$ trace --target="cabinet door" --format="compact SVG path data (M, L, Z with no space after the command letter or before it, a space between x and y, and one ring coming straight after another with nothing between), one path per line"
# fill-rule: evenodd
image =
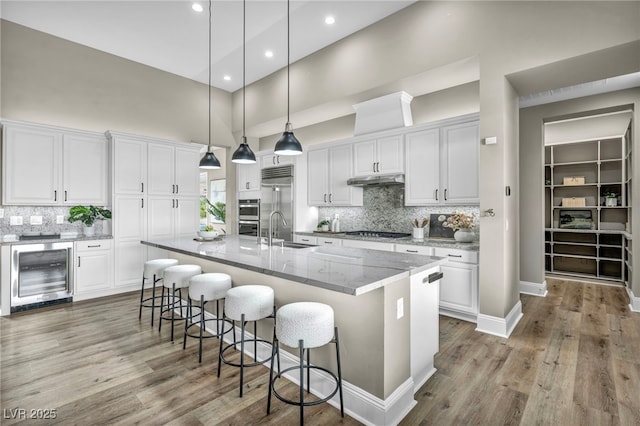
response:
M139 240L135 241L122 241L116 243L115 252L115 287L122 287L134 285L138 285L142 279L144 263L147 259L147 253L146 246L142 245Z
M329 204L333 206L362 206L362 188L354 187L347 185L347 180L353 176L352 170L353 162L352 145L332 147L329 151L329 169L328 178Z
M440 305L452 310L474 314L478 313L477 300L477 273L478 269L477 265L473 265L451 262L442 265L441 269L444 275L441 281L440 292Z
M105 249L92 249L94 250L80 251L79 249L76 253L75 274L75 289L74 293L82 294L96 290L112 288L112 274L113 266L111 250ZM101 242L97 241L95 245L99 246Z
M345 239L341 241L343 247L349 247L369 249L379 250L386 251L394 251L394 244L381 242L372 241L354 240Z
M376 173L376 164L377 160L376 151L376 140L355 143L353 147L354 153L354 176L364 176L371 175Z
M147 164L148 172L148 195L171 195L175 194L175 171L174 167L175 157L175 148L171 146L156 144L148 144L148 160Z
M475 204L479 203L479 130L477 121L443 128L443 141L444 159L446 167L446 173L443 178L444 200L445 204Z
M114 189L114 193L119 194L145 194L147 189L145 188L147 172L147 144L143 142L119 137L114 139L113 145L114 158L113 156Z
M404 172L404 160L403 137L402 135L395 136L379 139L377 140L376 171L378 173L400 173Z
M81 204L104 205L108 204L107 184L108 174L108 146L106 138L98 135L94 136L84 135L64 134L63 139L63 202L72 205Z
M176 198L175 219L175 228L174 233L175 237L181 237L185 236L190 237L195 237L199 227L199 223L200 203L199 198L192 197L184 198Z
M319 150L308 151L308 204L311 206L320 206L325 205L328 201L328 173L329 149L319 149Z
M128 240L139 241L145 238L146 220L146 200L142 197L125 195L125 196L115 196L112 224L113 224L113 233L115 239L122 240Z
M341 246L342 246L342 240L337 238L336 238L317 237L317 244L320 245Z
M239 164L236 166L237 172L237 186L238 192L254 191L260 189L260 162L256 161L256 163L250 164Z
M61 202L63 195L60 191L60 162L62 137L60 133L56 133L42 129L6 125L4 132L3 157L3 204L12 205L55 205Z
M199 197L199 179L200 171L198 167L199 165L200 154L197 150L177 147L175 150L175 192L177 196Z
M174 237L174 213L176 206L176 199L172 197L149 197L148 201L147 218L147 234L149 240L162 239L169 239Z
M405 205L421 205L438 204L443 195L440 189L440 136L439 128L425 131L419 132L406 135L406 166L405 189Z
M262 155L260 160L262 168L274 167L282 165L293 164L295 163L295 156L289 156L272 154Z

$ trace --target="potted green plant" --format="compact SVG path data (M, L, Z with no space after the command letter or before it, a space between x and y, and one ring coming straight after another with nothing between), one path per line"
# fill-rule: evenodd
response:
M320 229L325 232L329 230L330 222L327 220L323 220L319 222L317 228Z
M609 191L604 193L605 201L605 206L609 207L613 207L617 206L617 199L618 195L617 193L612 191Z
M110 210L105 208L93 206L85 206L80 205L74 206L69 210L69 216L68 221L71 223L78 221L82 222L85 226L83 231L85 236L91 236L95 235L95 230L94 225L96 220L104 220L113 218Z

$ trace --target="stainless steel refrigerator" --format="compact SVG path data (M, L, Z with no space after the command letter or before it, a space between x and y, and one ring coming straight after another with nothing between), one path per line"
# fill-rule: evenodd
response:
M262 237L267 237L269 232L269 219L270 215L273 211L277 211L281 212L286 221L286 225L283 225L281 217L277 214L273 216L272 231L272 237L289 241L293 241L293 218L294 214L293 210L294 202L293 198L294 194L293 179L294 165L287 165L285 166L272 167L262 169L261 174L260 228L260 233Z

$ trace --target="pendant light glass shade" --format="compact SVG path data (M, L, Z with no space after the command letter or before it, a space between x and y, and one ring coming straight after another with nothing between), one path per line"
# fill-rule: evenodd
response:
M256 158L255 155L247 143L245 137L243 137L243 141L233 154L232 158L232 162L240 164L252 164L256 162Z
M204 169L220 169L221 167L219 160L216 157L211 150L211 38L212 16L212 5L211 0L209 0L209 29L208 52L209 69L208 74L208 146L207 151L199 163L199 168Z
M256 159L255 155L248 144L245 132L245 119L246 113L245 109L246 103L245 95L246 87L246 74L245 70L246 54L246 0L243 0L243 101L242 124L243 130L242 142L233 154L232 157L232 162L240 164L251 164L256 163Z
M293 129L290 120L290 23L289 0L287 0L287 122L283 134L276 144L273 152L278 155L297 155L302 154L303 150L300 143L293 133Z

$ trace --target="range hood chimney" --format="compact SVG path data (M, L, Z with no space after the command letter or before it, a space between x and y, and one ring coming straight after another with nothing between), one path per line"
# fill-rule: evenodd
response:
M353 105L356 115L354 135L360 135L385 130L410 126L413 124L410 106L413 97L404 91L394 93Z

